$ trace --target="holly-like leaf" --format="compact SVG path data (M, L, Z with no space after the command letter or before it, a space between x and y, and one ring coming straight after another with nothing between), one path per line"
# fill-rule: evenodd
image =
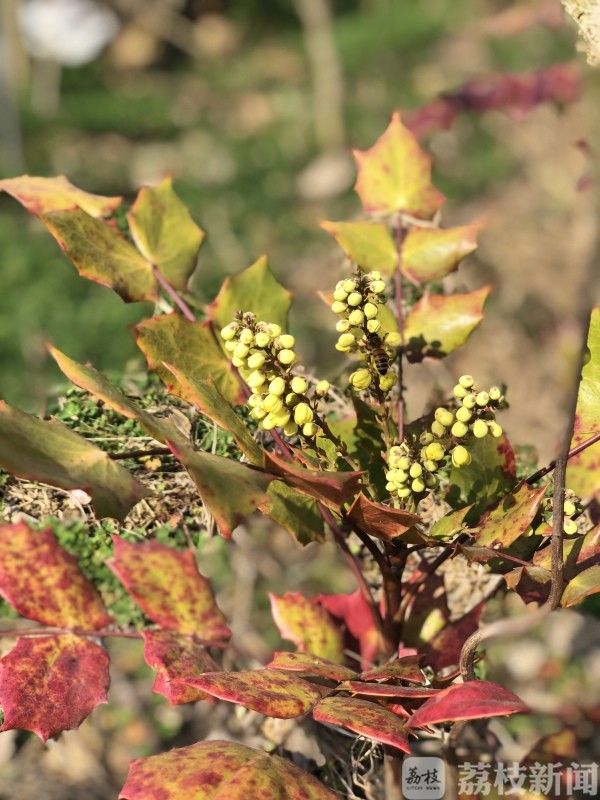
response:
M100 629L112 622L98 593L79 568L76 558L60 547L50 527L40 531L33 530L24 523L0 526L0 594L24 617L52 626L72 628Z
M413 527L421 519L418 515L372 502L361 492L355 500L348 512L348 516L367 534L376 538L389 542L399 538L404 542L412 544L427 542L427 538Z
M217 342L209 325L201 322L192 322L175 313L146 320L133 328L138 346L142 351L150 367L155 370L170 392L187 400L184 388L177 383L172 368L184 375L190 381L200 381L212 378L220 393L231 403L237 405L246 402L232 365Z
M589 358L582 371L578 395L573 438L571 444L572 449L600 431L600 305L593 309L590 321L587 343ZM600 493L600 442L597 442L568 460L567 475L567 486L582 498Z
M286 652L275 652L273 659L267 666L269 668L295 672L299 672L310 677L316 677L325 678L337 682L351 679L356 677L356 672L340 664L310 653Z
M229 538L234 529L256 510L268 507L270 501L266 490L274 477L262 471L224 457L194 450L191 446L178 443L166 442L175 456L185 466L196 486L204 503L214 517L222 536Z
M5 179L0 181L0 191L5 191L24 206L31 214L40 215L54 211L71 209L78 206L93 217L101 217L110 216L122 203L122 197L109 197L88 193L74 186L63 175L50 178L25 175L18 177Z
M153 274L151 265L122 235L116 227L98 219L78 208L71 210L57 211L41 215L41 220L83 277L111 288L126 302L149 301L156 301L158 297L158 284Z
M300 544L305 545L315 541L321 542L325 540L323 518L318 508L316 501L297 490L278 480L272 480L267 489L268 503L258 507L261 512L286 529Z
M377 667L362 672L359 677L363 681L384 681L392 679L406 681L412 683L422 684L426 682L426 678L420 666L422 660L422 656L418 654L406 655Z
M216 604L210 584L206 578L199 574L193 551L179 551L154 541L135 543L113 536L114 556L107 563L131 595L149 617L163 628L186 634L195 634L205 641L218 641L230 636L230 632L221 613Z
M252 798L271 798L279 800L338 800L338 795L329 790L312 776L289 761L231 741L212 740L199 743L150 757L137 759L130 764L128 779L120 794L120 800L248 800Z
M514 490L502 498L484 517L475 536L475 543L480 546L496 548L507 548L529 528L538 510L546 491L546 486L536 489L524 482Z
M259 466L263 465L262 450L254 440L240 417L236 415L231 406L216 386L214 380L210 377L205 380L193 380L180 371L171 366L170 370L176 379L178 386L182 389L186 399L194 404L199 411L232 435L240 449L252 464Z
M219 666L202 645L191 638L169 630L145 630L141 632L144 642L144 658L147 664L158 671L153 686L153 691L166 697L171 705L176 705L208 699L209 695L198 689L177 682L179 679L207 672L219 671Z
M200 689L217 698L242 705L249 709L270 717L281 719L295 718L309 712L321 696L321 691L315 686L300 678L282 671L270 669L259 669L240 672L214 672L196 676L181 678L179 682Z
M443 517L436 521L429 531L430 538L449 539L462 532L465 526L464 520L472 506L466 506L466 507L451 511Z
M490 436L469 442L469 450L472 460L470 464L459 468L453 467L450 472L448 492L445 499L454 508L473 504L470 514L475 515L514 488L516 467L514 453L506 437L497 438Z
M454 271L462 259L476 249L477 245L476 239L481 223L472 224L448 229L412 227L402 242L402 272L413 281L423 283L439 280Z
M96 514L100 517L112 517L122 521L134 505L152 493L125 469L110 459L106 453L56 420L44 421L29 415L5 403L0 401L0 466L11 474L69 490L82 489L90 495Z
M404 726L394 714L376 703L349 697L327 697L320 701L313 710L313 716L317 721L342 727L378 742L390 745L405 752L410 752L407 733Z
M4 713L4 721L1 731L20 729L34 732L44 741L66 730L77 728L96 706L106 702L109 682L109 657L104 649L90 640L73 634L47 637L31 638L20 638L14 648L0 660L0 700Z
M334 237L351 261L360 266L363 271L367 272L376 270L387 276L391 275L397 266L398 260L398 253L394 240L388 227L385 223L360 220L351 222L334 222L324 221L320 225Z
M309 600L299 593L287 593L281 597L269 592L272 616L283 638L293 642L298 648L301 653L306 653L336 662L344 661L343 635L341 631L317 599Z
M465 343L472 332L483 318L483 306L492 287L487 286L476 291L465 294L441 295L426 294L413 307L407 316L404 334L406 356L411 363L419 362L426 358L443 358Z
M466 683L452 685L442 690L434 697L424 703L413 715L406 726L413 728L421 728L438 723L509 715L515 713L529 713L529 708L519 697L503 687L487 681L470 681Z
M322 472L314 470L309 470L294 463L279 458L271 452L265 452L265 468L271 473L281 478L286 484L301 491L327 506L336 510L359 491L362 472Z
M254 313L258 321L262 321L279 324L285 332L287 328L288 314L291 303L291 293L278 282L269 268L266 257L262 256L253 264L235 276L226 278L216 298L208 308L208 316L218 330L231 322L235 313L240 310Z
M416 138L401 122L400 114L395 112L389 126L373 147L365 151L354 150L357 165L358 175L355 188L367 213L390 215L400 212L422 219L431 219L446 199L431 183L431 158L420 146Z
M587 596L600 592L600 565L594 565L582 571L568 583L562 595L561 604L564 607L571 607L577 605Z
M320 595L319 599L328 612L345 626L347 638L346 645L348 650L361 653L361 669L365 669L376 661L381 643L379 633L372 616L371 610L359 589L349 594Z
M417 699L428 698L438 693L440 689L422 686L418 687L413 687L375 683L370 683L354 680L348 680L341 683L337 688L339 691L347 691L355 695L385 699L400 697L410 699Z
M158 186L142 188L127 216L132 237L138 249L145 259L156 266L172 287L182 290L186 288L189 279L195 268L197 256L205 234L193 221L188 210L174 192L171 177L166 177Z

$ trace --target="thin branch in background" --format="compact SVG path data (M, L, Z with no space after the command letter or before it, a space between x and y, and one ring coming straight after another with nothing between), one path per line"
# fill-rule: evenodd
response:
M398 329L402 337L401 345L399 349L398 360L398 384L399 388L397 406L397 417L398 439L401 443L404 438L404 398L403 375L404 339L403 285L402 284L402 270L401 272L404 234L404 227L401 219L398 219L395 235L396 236L397 264L395 272L395 301L396 317L398 325Z

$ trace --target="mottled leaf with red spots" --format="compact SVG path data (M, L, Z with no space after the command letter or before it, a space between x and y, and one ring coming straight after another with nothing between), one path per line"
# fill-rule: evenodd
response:
M355 695L385 699L396 697L411 699L417 699L428 698L434 695L440 691L439 689L422 686L417 687L411 686L392 685L352 680L348 680L339 684L337 689L347 691Z
M301 673L311 677L321 677L338 682L356 677L356 672L342 665L321 657L306 653L284 652L275 652L273 659L267 666L269 668Z
M422 684L426 682L426 678L420 666L422 659L420 654L402 656L395 660L389 661L382 665L362 672L359 678L363 681L384 681L392 679L407 681L408 682Z
M426 542L428 538L413 526L422 519L418 515L381 505L370 500L361 492L356 499L347 513L350 518L367 534L376 538L389 542L397 539L408 544L414 544Z
M349 697L327 697L320 701L313 710L313 716L317 721L342 727L373 740L395 747L405 752L410 752L407 734L405 728L396 715L376 703Z
M76 559L59 545L50 527L40 531L33 530L24 523L17 524L0 526L0 594L23 616L50 626L65 627L84 627L88 629L100 629L112 622L97 591L80 570Z
M283 638L294 642L301 653L306 653L336 662L344 661L343 637L339 626L335 624L329 614L316 598L309 600L299 593L287 593L281 597L269 593L273 618Z
M63 175L50 178L25 175L18 177L5 179L0 181L0 191L5 191L18 201L32 214L39 215L53 211L71 209L78 206L93 217L101 217L108 216L120 206L122 201L122 197L108 197L89 193L74 186Z
M258 800L262 798L276 800L338 800L338 795L329 790L315 778L289 761L231 741L214 740L202 742L149 757L134 760L130 765L128 778L119 796L121 800Z
M179 551L154 541L135 543L113 536L114 548L114 557L108 561L108 565L121 581L129 593L151 619L163 628L186 634L195 634L204 641L219 641L231 636L221 611L217 607L209 581L200 574L192 551Z
M109 659L105 650L90 640L74 635L20 638L14 648L0 660L0 703L4 711L4 721L1 731L20 729L34 732L44 741L65 730L77 728L96 706L106 702L109 682Z
M487 513L478 527L478 531L475 537L476 545L487 547L508 547L522 535L530 526L536 514L546 492L546 486L536 489L523 482L512 492L504 497Z
M454 684L442 690L434 697L424 703L413 715L407 724L411 728L419 728L440 723L507 715L515 713L529 713L529 708L521 699L507 689L494 683L476 680L461 684Z

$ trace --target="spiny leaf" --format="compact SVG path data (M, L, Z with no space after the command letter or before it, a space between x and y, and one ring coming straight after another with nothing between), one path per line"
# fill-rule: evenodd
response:
M0 703L4 711L4 721L1 730L23 729L34 732L44 741L66 730L77 728L96 706L106 702L109 682L109 659L105 649L83 637L72 635L32 638L20 638L14 648L0 660Z
M476 680L461 684L454 684L442 690L434 697L424 703L413 715L406 726L413 728L420 728L439 723L507 715L515 713L529 713L529 707L513 693L501 686L490 682Z
M483 317L483 306L492 287L488 286L466 294L442 295L425 294L413 307L407 316L405 329L406 355L411 363L419 362L426 358L443 358L464 344Z
M560 604L564 607L571 607L578 604L587 596L600 592L600 565L594 565L584 570L580 573L568 583L563 593Z
M8 472L14 475L69 490L82 489L91 495L96 514L100 517L112 517L122 521L133 506L151 492L122 467L110 459L107 454L56 420L42 421L0 401L0 466Z
M580 444L600 430L600 306L596 306L592 312L587 341L589 359L583 368L578 395L574 431L571 448ZM580 497L586 497L600 493L600 441L568 460L567 486Z
M158 186L142 188L128 214L130 232L138 249L144 257L158 268L161 273L173 287L182 290L186 288L189 279L196 266L197 255L205 234L193 221L188 210L174 192L171 177L166 177Z
M427 537L412 527L422 519L418 515L372 502L361 492L356 499L347 513L349 518L354 522L367 534L379 539L390 542L400 538L404 542L413 544L427 542Z
M289 486L280 480L272 480L267 489L268 503L258 506L261 512L286 529L300 544L305 545L315 541L321 542L325 540L323 518L314 499Z
M217 672L181 678L180 682L193 687L199 688L220 699L240 704L249 709L273 718L284 719L297 717L309 712L321 696L321 692L314 686L302 679L281 671L270 669L259 669L240 672Z
M188 636L184 636L174 631L164 630L143 630L141 634L144 641L144 658L147 664L158 671L153 686L153 691L166 697L171 705L176 705L208 699L209 695L202 691L177 682L179 678L219 670L219 666L204 647Z
M439 280L454 271L462 259L477 248L476 238L481 226L480 222L449 229L412 227L402 242L402 272L411 280L423 283Z
M288 314L291 303L291 293L282 286L273 275L268 266L266 257L262 256L253 264L235 276L226 278L216 298L208 308L209 318L218 330L231 322L236 311L241 310L254 313L258 320L279 324L283 330L287 329Z
M122 235L117 228L91 216L81 209L44 213L40 218L82 276L114 290L125 302L148 301L156 301L158 297L158 285L149 263Z
M325 658L308 653L286 652L275 652L273 659L267 666L269 668L295 672L299 672L310 677L321 677L337 682L351 679L356 677L356 672L340 664Z
M287 760L229 741L214 740L202 742L153 756L134 760L130 766L128 779L120 794L120 800L244 800L266 798L281 800L338 800L338 796L310 775Z
M366 272L376 270L387 276L391 275L397 266L398 254L394 240L387 225L380 222L362 221L350 222L334 222L324 221L320 225L334 237L351 261L360 266L362 270Z
M179 551L154 541L135 543L113 536L114 556L107 563L131 595L151 619L163 628L187 634L196 634L204 640L217 641L228 637L230 633L223 616L216 604L210 584L207 579L199 574L193 551Z
M98 593L79 568L76 558L60 547L50 527L40 531L33 530L23 522L18 524L0 526L0 594L24 617L52 626L73 628L100 629L112 622Z
M406 752L410 752L407 733L403 724L399 721L397 716L376 703L349 697L327 697L320 701L313 710L313 716L317 721L343 727L367 738L390 745Z
M431 157L423 151L414 135L401 123L400 114L395 112L389 126L373 147L365 151L354 150L358 171L358 176L355 188L367 213L391 215L400 212L422 219L430 219L446 199L431 183Z
M514 490L499 501L494 508L487 512L478 529L475 539L477 545L487 547L508 547L525 532L532 522L544 497L546 490L546 486L536 489L523 482Z
M25 175L19 177L0 180L0 191L5 191L18 201L32 214L39 215L54 211L71 209L77 206L93 217L101 217L108 216L120 206L122 201L122 197L109 197L88 193L72 185L63 175L50 178Z
M340 628L333 621L327 612L317 600L309 600L299 593L287 593L281 597L269 592L272 615L282 637L295 643L301 653L306 653L336 662L344 661L343 637Z
M448 512L445 516L436 521L429 531L430 538L448 539L453 537L464 529L465 525L465 519L472 506L466 506L462 508Z
M178 371L191 381L197 381L212 378L221 394L232 404L239 405L246 401L232 366L217 342L209 325L201 322L191 322L175 313L146 320L133 328L137 343L147 360L150 367L155 370L170 392L184 399L188 399L183 388L177 382L172 371L166 365Z

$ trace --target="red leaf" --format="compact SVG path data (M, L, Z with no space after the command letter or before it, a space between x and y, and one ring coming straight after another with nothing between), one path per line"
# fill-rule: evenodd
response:
M338 662L343 660L343 639L341 631L321 604L318 598L308 599L299 593L287 593L282 597L269 593L273 618L283 638L293 642L298 648L301 653L307 653L327 659L332 662Z
M426 687L413 687L390 685L386 685L375 683L366 683L361 681L349 680L341 683L337 688L358 695L376 697L382 699L388 699L392 697L399 697L411 699L427 698L436 694L441 690L436 688Z
M320 677L329 679L336 682L350 679L356 677L356 672L342 665L308 653L276 652L273 659L266 667L288 671L300 672L311 677Z
M350 518L357 523L359 527L371 536L389 542L401 536L403 542L410 544L422 543L427 541L427 537L412 527L421 520L420 516L404 511L379 504L371 501L361 492L356 499L347 513Z
M4 723L1 730L21 729L34 732L44 741L65 730L77 728L96 706L106 702L109 682L109 658L105 650L93 642L78 636L64 635L38 638L20 638L15 646L0 662L0 702L4 711Z
M354 593L348 594L326 595L320 595L319 599L332 616L339 618L344 624L355 641L348 642L348 648L356 653L357 645L361 656L361 668L365 669L376 661L380 645L380 637L372 616L371 611L360 591L357 589Z
M321 697L321 692L315 687L302 679L278 670L266 669L238 672L214 672L188 678L181 678L180 682L193 687L199 688L220 699L240 704L249 709L270 717L285 719L297 717L307 713Z
M206 692L175 682L180 679L206 672L219 671L219 666L202 645L190 638L172 631L160 630L145 630L141 632L144 640L144 657L147 664L158 671L153 686L153 691L166 697L171 705L175 705L209 699Z
M231 633L222 614L217 607L209 581L198 572L194 554L191 550L181 552L153 541L133 544L113 535L114 557L106 563L121 581L129 593L151 619L163 628L189 634L195 634L205 641L218 641L229 637Z
M415 655L410 655L402 656L381 666L362 672L359 677L363 681L384 681L393 679L406 681L412 683L424 684L427 681L421 669L420 664L423 659L419 653Z
M404 725L400 723L396 715L376 703L348 697L327 697L319 702L313 710L313 716L317 721L342 727L369 738L397 748L405 752L410 752L410 747Z
M424 703L413 715L407 725L409 727L425 727L435 724L460 720L477 719L519 713L528 713L529 709L523 701L510 691L496 684L485 681L471 681L463 684L455 684L442 690L434 697Z
M277 800L338 800L338 796L310 775L286 760L234 742L215 740L203 742L150 757L137 759L131 763L127 781L120 794L120 800L257 800L261 798Z
M100 629L112 622L98 593L80 570L76 559L59 545L50 527L40 531L34 531L24 523L0 526L0 592L13 607L23 616L47 625L63 627L84 627L88 629Z
M480 618L486 603L482 602L454 623L448 624L425 645L423 654L425 663L431 667L436 673L450 666L459 663L462 647L467 638L478 629Z

